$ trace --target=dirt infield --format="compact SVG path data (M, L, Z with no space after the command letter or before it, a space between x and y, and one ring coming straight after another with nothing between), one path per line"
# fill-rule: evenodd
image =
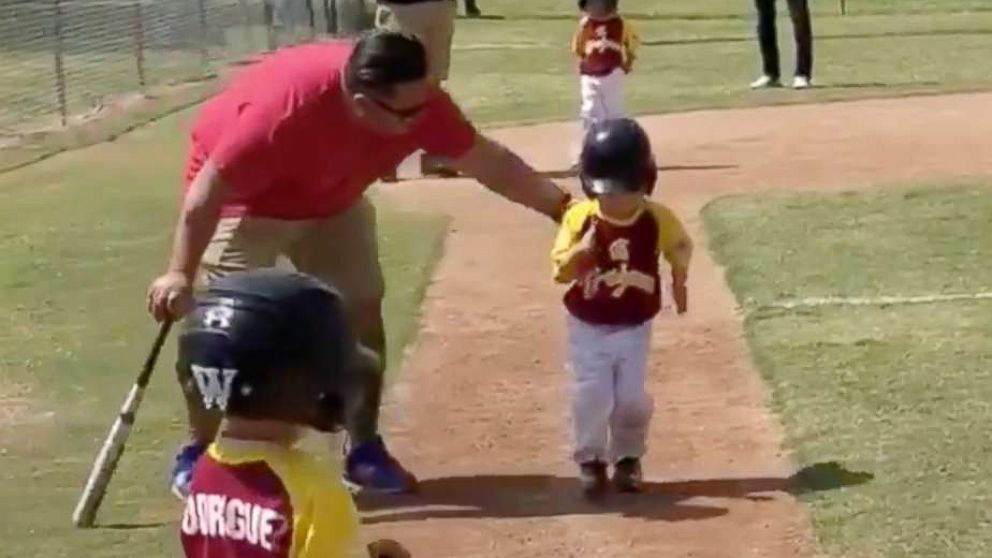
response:
M563 367L563 322L558 289L551 283L548 255L553 228L547 221L515 208L465 181L407 182L383 193L397 204L446 212L453 216L452 231L424 307L423 329L387 407L388 436L397 454L423 478L423 493L416 498L361 501L365 517L375 534L404 540L419 557L505 557L592 556L729 558L810 556L814 549L805 511L786 490L797 467L783 450L780 426L767 409L768 395L749 358L734 300L707 250L698 211L716 196L759 189L846 189L880 181L992 174L988 140L992 135L992 93L693 113L645 118L664 168L659 195L689 224L699 247L690 278L690 315L661 317L655 330L650 389L658 404L646 464L649 494L615 498L598 507L578 499L569 456L568 376ZM544 171L567 168L568 141L576 132L574 126L561 124L495 132Z

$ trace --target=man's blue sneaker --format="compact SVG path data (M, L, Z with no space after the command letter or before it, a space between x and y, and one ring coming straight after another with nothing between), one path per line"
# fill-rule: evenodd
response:
M375 439L354 447L346 458L345 469L345 483L355 491L367 491L371 493L388 494L396 494L412 492L416 490L417 480L415 476L403 468L398 461L389 454L381 437Z
M188 496L194 468L196 463L206 450L206 446L198 444L189 444L182 447L177 454L175 458L175 465L172 472L170 484L171 492L179 499L184 500Z

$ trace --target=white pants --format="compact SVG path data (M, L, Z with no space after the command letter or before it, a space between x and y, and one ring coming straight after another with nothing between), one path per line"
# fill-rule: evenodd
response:
M583 124L583 130L586 131L592 123L609 119L621 118L625 116L623 87L625 74L622 69L618 68L606 76L595 76L581 75L580 79L581 93L581 110L580 114Z
M602 326L590 324L568 315L568 330L571 366L574 376L573 409L574 439L574 460L578 463L593 461L614 462L627 457L640 458L645 454L647 431L653 411L653 401L644 388L651 331L651 322L631 327Z
M577 165L585 135L590 127L594 122L626 116L623 101L623 83L625 74L621 68L605 76L580 75L581 100L580 115L582 123L582 135L571 147L571 158Z

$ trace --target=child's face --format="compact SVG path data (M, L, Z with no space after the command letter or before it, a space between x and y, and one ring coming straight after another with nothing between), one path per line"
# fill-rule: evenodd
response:
M642 193L612 193L597 196L600 211L604 216L619 220L627 219L635 215L638 210L642 207L644 197Z
M587 12L589 16L595 19L601 19L611 15L609 11L606 7L601 4L593 3L588 7Z
M614 11L611 7L609 2L601 0L590 0L586 6L586 14L595 19L601 19L613 15Z

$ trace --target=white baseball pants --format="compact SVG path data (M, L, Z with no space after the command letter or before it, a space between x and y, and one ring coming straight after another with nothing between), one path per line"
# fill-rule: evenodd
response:
M627 457L640 458L645 454L647 432L653 412L653 400L646 392L645 383L652 322L630 327L603 326L590 324L568 315L568 332L571 366L574 377L573 396L574 460L578 463L593 461L614 462Z
M583 124L583 130L586 131L592 123L609 119L621 118L626 116L624 105L624 82L625 74L622 69L618 68L606 76L592 76L580 75L581 97L581 105L580 114Z

